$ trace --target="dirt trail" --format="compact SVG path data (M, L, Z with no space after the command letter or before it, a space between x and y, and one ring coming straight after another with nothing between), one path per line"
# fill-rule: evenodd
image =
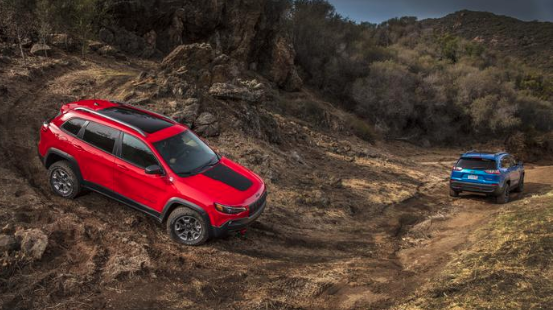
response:
M125 83L128 78L115 79L113 89L107 90L90 76L99 70L105 70L105 64L83 67L77 63L54 68L26 83L4 76L11 91L9 99L0 109L0 133L2 184L0 216L2 220L27 227L40 227L49 233L49 249L43 261L8 272L9 276L0 282L0 309L23 309L48 306L55 309L92 308L125 309L237 308L256 309L309 308L388 308L428 281L449 260L451 253L471 243L471 232L490 218L500 207L484 197L473 195L454 200L447 195L447 177L456 153L446 149L433 152L400 145L381 146L404 157L368 158L346 158L316 146L297 146L305 160L316 164L320 175L308 172L313 169L307 166L281 176L281 181L273 186L270 209L244 238L232 237L214 241L201 248L184 248L169 241L160 225L143 215L94 193L69 201L53 196L48 188L44 171L36 156L37 135L41 122L59 107L59 103L92 93L107 97L117 91L117 82ZM553 167L528 167L525 196L543 192L552 187ZM336 207L305 207L297 198L318 187ZM344 179L342 185L331 190L323 181L338 172ZM235 144L231 136L212 142L224 149L233 148ZM368 180L388 186L385 191L377 192ZM121 67L129 75L138 74L140 68Z

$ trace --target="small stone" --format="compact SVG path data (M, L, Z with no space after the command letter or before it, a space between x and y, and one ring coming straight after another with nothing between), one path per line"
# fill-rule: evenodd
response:
M291 158L295 161L299 163L304 165L306 164L302 157L299 155L297 151L292 151L290 155Z
M47 247L48 243L48 237L44 233L44 232L38 229L31 229L27 230L22 230L18 231L15 235L18 240L20 240L21 250L24 254L37 260L41 259Z

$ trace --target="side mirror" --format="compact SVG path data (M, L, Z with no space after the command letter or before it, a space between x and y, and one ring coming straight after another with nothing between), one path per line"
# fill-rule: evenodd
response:
M145 173L151 175L162 175L163 173L163 172L162 168L158 165L152 165L145 168Z

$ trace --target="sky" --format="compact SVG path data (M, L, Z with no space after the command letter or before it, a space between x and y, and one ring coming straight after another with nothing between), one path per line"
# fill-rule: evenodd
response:
M379 23L394 17L409 16L416 16L420 19L441 17L459 10L465 9L477 11L485 11L497 14L510 16L527 21L535 20L546 21L553 21L553 0L327 0L335 6L337 12L343 16L359 22L367 21L373 23Z

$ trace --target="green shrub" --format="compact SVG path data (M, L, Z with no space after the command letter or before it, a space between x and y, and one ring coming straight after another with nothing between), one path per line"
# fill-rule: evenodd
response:
M359 138L372 144L375 142L377 135L373 127L365 121L357 117L352 115L347 120L351 130L355 136Z

